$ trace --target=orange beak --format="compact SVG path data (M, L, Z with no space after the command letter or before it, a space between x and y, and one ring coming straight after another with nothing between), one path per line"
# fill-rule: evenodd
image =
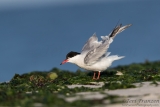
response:
M62 62L60 65L64 64L68 62L68 59L67 59L63 61Z

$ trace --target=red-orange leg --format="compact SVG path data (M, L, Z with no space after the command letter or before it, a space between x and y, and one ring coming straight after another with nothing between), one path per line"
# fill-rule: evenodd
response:
M96 78L95 79L96 73L95 71L92 79L95 80Z
M99 70L97 80L100 78L100 74L101 72Z
M99 70L97 78L95 78L96 74L96 73L95 71L92 79L94 80L98 80L100 77L100 72Z

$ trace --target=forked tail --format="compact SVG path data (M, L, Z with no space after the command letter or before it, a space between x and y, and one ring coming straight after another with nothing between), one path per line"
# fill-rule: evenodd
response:
M110 59L112 61L121 59L125 57L125 56L112 55L107 57L109 58L107 59Z

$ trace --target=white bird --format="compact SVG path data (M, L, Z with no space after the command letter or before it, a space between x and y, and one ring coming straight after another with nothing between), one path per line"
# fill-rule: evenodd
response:
M127 28L131 26L131 24L129 24L124 26L123 27L121 23L120 25L116 26L111 33L107 36L101 36L102 40L100 41L98 41L98 39L95 33L92 35L83 47L81 53L71 51L66 55L66 59L59 65L61 65L67 62L69 62L75 64L80 67L87 70L94 71L93 79L94 79L98 80L100 77L100 73L105 70L111 65L113 61L118 60L124 58L124 56L113 55L109 56L110 54L110 52L107 52L107 48L108 49L110 44L112 43L115 36ZM95 75L96 77L96 72L98 72L98 75L96 79Z

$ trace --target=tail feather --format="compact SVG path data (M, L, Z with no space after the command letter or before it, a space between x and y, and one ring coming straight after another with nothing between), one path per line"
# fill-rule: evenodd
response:
M108 56L108 59L112 60L112 61L121 59L125 57L125 56L111 55L113 56Z

